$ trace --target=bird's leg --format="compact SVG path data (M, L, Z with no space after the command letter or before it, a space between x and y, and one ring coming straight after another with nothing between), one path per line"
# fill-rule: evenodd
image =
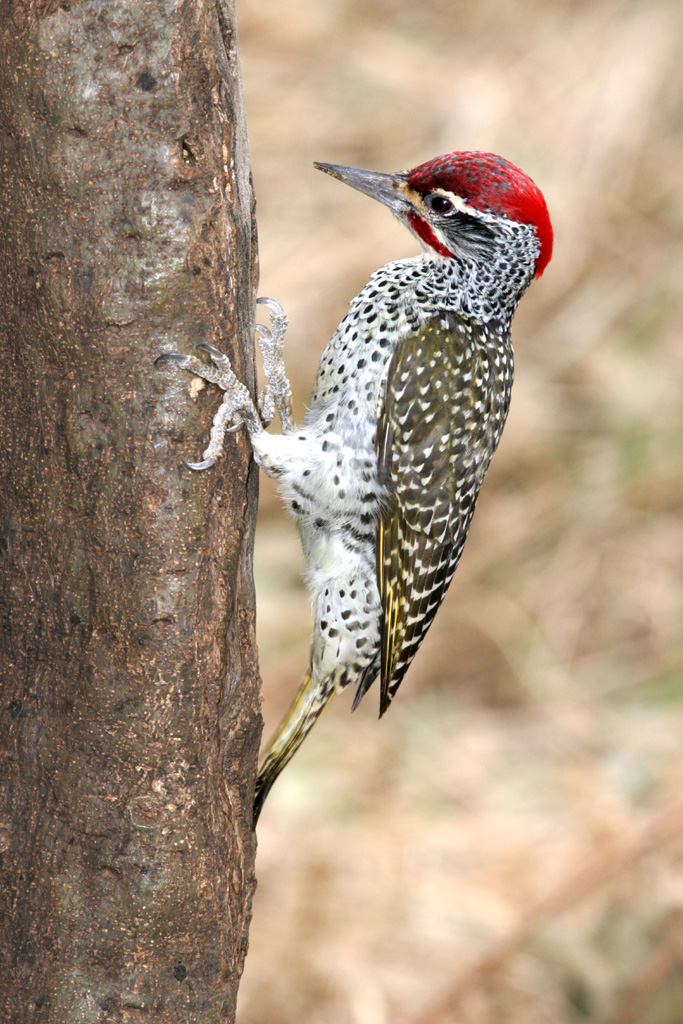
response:
M285 373L282 356L283 340L288 321L281 306L272 299L262 298L257 301L267 305L271 312L271 330L258 324L259 344L263 357L266 384L257 408L245 386L237 378L231 366L229 358L212 345L198 344L198 349L209 354L212 363L206 363L193 356L176 352L164 353L155 360L155 365L171 363L215 384L225 392L222 403L213 420L208 447L204 450L202 462L186 462L187 467L194 470L209 469L222 454L225 434L237 431L244 423L252 441L274 418L275 410L279 412L284 432L294 430L294 424L291 405L291 389Z
M291 386L286 375L283 357L283 347L284 337L288 324L288 319L279 303L272 299L261 297L256 301L268 307L270 311L270 329L260 324L256 325L259 346L262 356L266 384L259 398L259 408L263 425L268 426L272 421L277 410L279 415L283 433L292 432L295 427L293 415Z
M185 462L188 468L195 470L207 469L213 466L223 450L224 437L226 433L235 432L245 423L250 437L264 430L258 412L246 387L238 379L232 369L229 359L215 347L207 344L201 344L197 347L211 356L211 364L207 364L193 356L175 352L161 354L155 361L155 365L171 363L189 371L218 386L225 392L222 403L215 415L211 429L209 444L203 454L203 461L196 463Z

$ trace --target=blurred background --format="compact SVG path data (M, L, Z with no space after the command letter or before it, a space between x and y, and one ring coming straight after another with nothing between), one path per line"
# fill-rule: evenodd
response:
M383 208L313 169L315 159L385 170L405 169L453 148L498 151L532 174L547 198L556 233L554 261L524 299L515 320L516 380L508 426L484 486L465 553L451 590L389 714L378 724L375 688L351 718L349 693L332 704L269 798L259 826L258 875L250 949L240 996L240 1024L680 1024L683 1019L683 321L680 293L683 276L683 10L679 0L530 0L502 4L497 0L238 0L237 7L260 237L261 293L278 298L292 319L285 353L300 416L324 345L370 272L390 259L416 254L418 245ZM258 630L267 736L271 734L306 670L311 623L296 532L264 477L256 554Z

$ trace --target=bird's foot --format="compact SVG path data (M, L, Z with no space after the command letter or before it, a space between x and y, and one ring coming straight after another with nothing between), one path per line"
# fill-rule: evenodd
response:
M270 328L260 325L256 325L259 346L262 356L266 384L259 400L259 408L263 425L268 426L272 421L277 410L280 417L283 433L294 430L291 387L285 372L283 353L284 336L288 325L288 319L279 303L270 298L260 297L257 302L268 307L270 311Z
M198 349L210 355L211 363L206 363L195 357L176 352L164 353L155 359L155 365L173 364L191 372L221 388L225 393L220 407L214 418L211 429L209 444L203 453L202 462L184 462L189 468L197 471L211 468L222 453L225 434L238 431L244 423L250 434L260 431L262 427L258 412L246 387L237 378L226 355L213 346L206 344L199 344Z

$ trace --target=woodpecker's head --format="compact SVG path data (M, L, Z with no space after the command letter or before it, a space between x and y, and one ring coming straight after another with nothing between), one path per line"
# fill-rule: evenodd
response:
M510 249L514 250L517 261L526 264L524 288L533 277L540 277L551 258L553 243L553 232L546 204L541 191L525 173L508 161L494 154L479 152L455 152L431 160L408 171L390 174L316 162L316 167L385 204L419 239L427 253L480 265L496 265L502 260L509 261Z

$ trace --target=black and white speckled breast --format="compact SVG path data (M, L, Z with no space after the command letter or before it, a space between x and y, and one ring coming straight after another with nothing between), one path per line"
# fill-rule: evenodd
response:
M452 303L453 273L450 261L435 261L422 257L393 261L375 272L366 286L354 300L322 355L304 424L321 432L334 431L361 449L372 449L376 423L376 398L379 381L387 361L401 339L413 332L424 322L438 315L440 309L449 308Z

